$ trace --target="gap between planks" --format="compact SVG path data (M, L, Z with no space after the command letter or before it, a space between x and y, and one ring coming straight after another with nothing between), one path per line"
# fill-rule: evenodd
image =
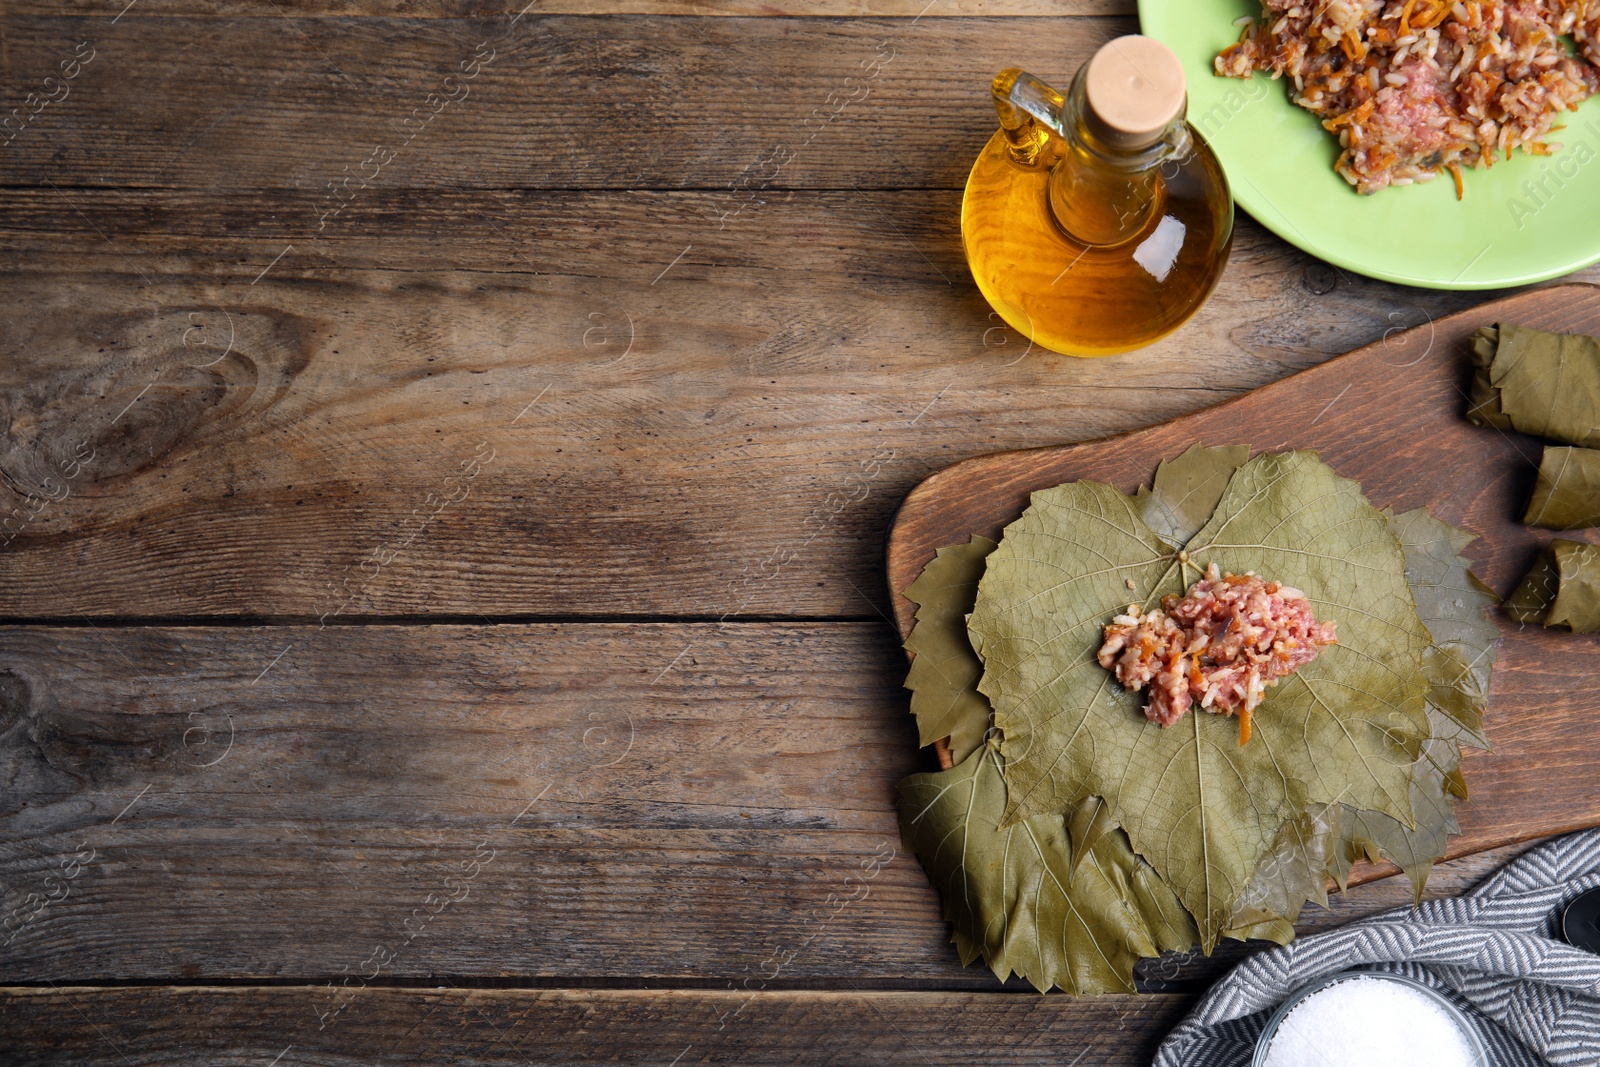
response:
M215 989L175 987L112 991L67 987L56 990L0 990L0 1027L7 1033L8 1063L19 1065L237 1062L287 1067L353 1061L381 1065L447 1062L458 1065L620 1063L641 1065L851 1063L903 1064L936 1067L984 1062L1061 1067L1131 1067L1148 1063L1160 1040L1193 1004L1192 996L1158 995L1083 998L961 993L654 991L607 993L576 991L357 990L332 1014L328 987Z
M222 615L186 616L89 615L0 617L0 627L43 627L65 629L125 629L155 627L164 629L294 627L440 626L615 625L643 626L710 625L788 625L889 623L882 615L821 614L715 615L675 614L476 614L472 613L408 614L364 613L329 617L324 624L313 615Z
M902 19L983 17L1050 18L1105 15L1132 16L1138 12L1134 0L540 0L527 10L527 16L562 15L598 16L638 15L664 19L743 17L755 18ZM264 7L244 0L137 0L130 4L106 4L96 0L68 0L64 4L27 0L9 5L9 16L75 16L115 22L170 17L256 18L293 20L332 18L460 19L505 20L518 15L521 4L496 8L471 0L370 0L293 0Z

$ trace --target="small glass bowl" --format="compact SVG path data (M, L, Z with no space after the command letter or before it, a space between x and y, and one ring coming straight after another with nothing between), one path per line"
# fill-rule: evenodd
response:
M1487 1053L1476 1031L1472 1028L1463 1012L1450 1000L1428 985L1407 977L1390 973L1355 969L1330 975L1295 990L1270 1016L1255 1046L1252 1067L1264 1067L1272 1040L1282 1022L1294 1008L1311 995L1338 982L1355 979L1374 979L1402 984L1419 991L1438 1005L1443 1012L1456 1023L1474 1058L1474 1067L1489 1067Z

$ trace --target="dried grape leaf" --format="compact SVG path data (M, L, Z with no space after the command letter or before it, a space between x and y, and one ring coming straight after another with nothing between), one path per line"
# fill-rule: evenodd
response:
M915 624L904 646L914 657L904 686L912 691L911 709L918 723L919 743L924 746L948 736L952 762L959 764L982 744L989 725L990 705L975 686L983 665L967 638L966 615L970 612L987 555L995 549L996 542L974 535L968 543L939 549L920 575L905 591L906 598L919 605Z
M952 770L911 776L900 783L900 820L905 847L917 854L939 894L964 966L981 956L1003 981L1015 972L1043 992L1054 986L1075 994L1134 991L1132 969L1139 958L1192 947L1196 934L1192 919L1148 864L1136 857L1122 831L1107 825L1096 798L1086 798L1066 817L1056 813L999 826L1007 796L1000 755L993 745L985 745ZM1075 843L1069 825L1081 836Z
M1312 805L1299 819L1286 823L1236 904L1232 919L1237 925L1270 914L1294 920L1305 903L1312 900L1326 907L1325 878L1332 876L1344 888L1353 859L1386 857L1404 870L1419 899L1432 866L1445 852L1447 835L1458 832L1451 797L1466 798L1467 788L1459 769L1460 745L1488 748L1481 726L1499 632L1487 611L1499 599L1470 571L1470 562L1459 554L1475 537L1418 509L1397 516L1383 512L1404 551L1406 577L1420 616L1433 641L1422 660L1428 680L1429 738L1411 774L1411 796L1416 826L1410 830L1393 817L1341 805Z
M1401 867L1411 881L1418 902L1432 866L1444 855L1449 835L1459 832L1452 800L1467 797L1466 783L1460 772L1460 745L1487 748L1482 715L1487 702L1498 631L1487 612L1499 599L1470 571L1470 563L1459 554L1475 537L1417 509L1388 519L1406 554L1406 574L1419 614L1433 641L1422 660L1428 680L1429 737L1411 775L1411 796L1415 825L1409 828L1386 814L1345 808L1342 830L1347 857L1380 855Z
M1411 795L1417 826L1410 830L1391 816L1342 805L1311 805L1299 818L1285 822L1271 850L1263 856L1249 883L1236 901L1230 920L1236 927L1279 917L1293 923L1308 901L1327 907L1326 882L1330 876L1345 890L1353 860L1386 858L1400 867L1412 883L1415 899L1419 902L1432 866L1445 854L1448 836L1460 832L1453 810L1454 789L1459 779L1459 746L1452 740L1429 738L1413 771ZM1439 717L1443 732L1455 729L1436 709L1430 708L1430 718Z
M1274 919L1226 931L1223 936L1232 939L1241 941L1256 940L1264 940L1271 941L1281 946L1288 945L1296 937L1293 922L1282 919Z
M1149 865L1136 858L1127 839L1110 815L1108 807L1100 797L1090 797L1067 814L1068 835L1072 853L1072 869L1083 857L1093 854L1129 869L1147 870ZM1226 931L1223 936L1237 940L1264 939L1285 945L1294 939L1293 923L1273 916L1264 916L1249 923ZM1184 911L1184 923L1168 926L1177 933L1186 931L1187 940L1180 948L1185 951L1193 946L1195 935L1192 919ZM1102 837L1115 834L1109 853L1100 847ZM1178 944L1168 944L1165 949L1180 950Z
M1416 667L1430 642L1406 585L1401 545L1352 480L1342 479L1310 452L1257 456L1236 471L1213 516L1188 544L1189 565L1179 561L1139 516L1136 502L1108 486L1080 481L1037 493L988 561L968 628L980 636L986 669L978 687L994 705L1010 790L1006 822L1065 811L1089 796L1103 796L1131 841L1196 918L1206 952L1229 927L1233 904L1286 821L1299 817L1310 803L1348 803L1411 824L1410 773L1427 733L1424 675ZM1120 689L1094 659L1104 622L1129 601L1151 605L1186 588L1188 572L1214 563L1229 573L1257 572L1304 591L1321 619L1336 623L1339 642L1270 693L1257 712L1252 743L1239 746L1237 723L1224 717L1192 713L1168 730L1153 726L1141 714L1142 697Z
M1474 371L1468 417L1474 424L1510 429L1575 445L1600 448L1600 341L1588 336L1556 334L1501 322L1495 329L1484 329L1475 334L1470 351Z
M1449 784L1452 777L1459 778L1460 749L1455 742L1439 738L1429 738L1413 771L1410 794L1417 824L1412 829L1382 813L1345 808L1342 814L1342 836L1349 858L1355 858L1357 848L1370 859L1385 857L1400 867L1412 883L1415 902L1420 902L1432 865L1445 855L1448 835L1459 833ZM1430 708L1430 716L1439 716L1437 709ZM1451 728L1447 721L1440 728L1447 731Z
M1208 448L1194 444L1177 458L1160 462L1151 487L1140 487L1135 496L1140 517L1166 544L1176 549L1187 543L1212 515L1234 473L1249 458L1249 445Z
M1271 849L1262 856L1249 882L1236 900L1230 922L1237 927L1277 918L1295 922L1305 904L1313 901L1326 909L1328 905L1326 886L1333 852L1341 842L1342 805L1313 804L1299 816L1283 823Z
M1559 530L1572 530L1600 525L1600 450L1560 446L1546 446L1543 451L1535 487L1522 523Z
M1072 847L1073 867L1083 857L1091 853L1104 836L1119 830L1102 798L1090 797L1067 813L1067 829Z
M1600 549L1593 545L1557 538L1540 555L1524 580L1505 603L1506 614L1517 621L1565 627L1576 633L1600 631Z
M1429 684L1428 702L1454 721L1458 729L1445 736L1434 726L1429 734L1488 749L1481 714L1489 701L1489 688L1499 631L1488 612L1500 599L1470 570L1470 562L1459 554L1476 537L1428 514L1421 508L1396 516L1384 512L1405 553L1406 578L1420 617L1432 641L1422 660Z

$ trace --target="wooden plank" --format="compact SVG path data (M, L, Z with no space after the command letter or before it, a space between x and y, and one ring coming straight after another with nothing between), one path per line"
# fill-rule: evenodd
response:
M542 976L561 981L661 978L782 984L939 983L948 988L998 988L986 970L960 968L925 875L898 843L893 783L920 767L891 639L878 624L762 624L6 628L0 631L0 936L0 982L255 979ZM1305 931L1410 902L1410 888L1396 880L1355 890L1330 912L1307 910ZM1167 984L1209 979L1219 965L1191 959L1160 964L1150 977ZM1438 872L1434 893L1458 892L1488 861Z
M6 1034L7 1062L15 1067L166 1064L175 1067L222 1062L297 1067L343 1064L566 1065L605 1063L688 1067L705 1064L784 1065L904 1064L931 1067L976 1063L1118 1067L1148 1064L1159 1041L1193 1003L1191 996L1165 995L1083 998L957 993L670 991L368 989L347 993L348 1008L318 1028L331 996L327 987L201 989L160 987L132 989L15 989L0 991L0 1031Z
M1132 17L1138 13L1134 0L845 0L657 0L540 0L534 11L541 15L647 15L657 18L690 17L724 17L841 18L1059 17L1073 15L1116 15ZM126 12L95 0L24 0L7 5L11 14L37 16L70 15L108 20L159 17L310 19L334 17L386 17L416 19L478 19L486 23L514 18L522 3L494 4L478 0L282 0L266 7L243 0L143 0Z
M14 617L386 614L504 615L846 615L885 613L879 542L898 498L934 468L980 453L1112 434L1207 406L1411 323L1474 303L1479 295L1406 290L1336 272L1240 219L1234 263L1210 305L1178 335L1137 354L1088 362L1029 349L994 319L966 275L957 233L958 194L934 191L799 194L753 207L719 230L727 197L704 193L391 194L364 203L339 233L309 247L274 227L293 199L224 194L41 190L8 192L0 202L0 296L10 310L0 349L0 527L0 615Z
M10 812L4 820L8 946L0 967L11 980L173 975L244 976L354 972L380 944L383 974L715 976L753 974L772 954L800 947L789 976L896 974L928 961L954 975L925 878L899 850L891 783L916 765L915 740L897 703L892 654L877 626L735 626L329 627L9 630L0 644L18 745L7 749ZM918 911L933 922L889 922L890 914ZM26 901L34 891L64 893L58 902Z
M1129 491L1148 481L1159 462L1195 444L1251 443L1256 450L1314 449L1342 475L1357 480L1374 504L1401 512L1420 506L1480 537L1465 550L1479 576L1504 597L1517 585L1548 536L1518 522L1537 466L1538 440L1474 426L1466 421L1467 339L1481 325L1504 321L1563 332L1600 333L1600 286L1570 285L1523 293L1417 327L1223 405L1125 436L1090 443L985 456L941 471L911 491L896 516L889 539L889 578L892 589L904 591L939 546L963 542L974 532L993 538L1025 508L1029 492L1079 479L1095 479ZM1454 857L1539 836L1600 825L1600 797L1587 784L1600 769L1600 757L1591 744L1596 701L1584 680L1600 672L1600 646L1562 631L1513 623L1501 617L1502 636L1484 725L1494 751L1466 750L1461 764L1474 800L1459 807L1460 835L1450 838L1447 855ZM895 610L900 632L909 633L915 607L897 595Z
M297 232L309 236L343 204L376 188L734 188L741 196L792 188L961 188L973 159L997 126L988 86L995 73L1051 42L1039 76L1064 83L1102 42L1136 27L1131 18L1065 17L1035 21L1024 35L1015 19L805 19L536 15L520 20L333 18L286 26L280 19L152 18L121 20L10 16L4 22L8 54L29 59L8 66L0 80L0 98L28 104L15 121L1 180L7 186L294 190L306 197ZM72 58L82 42L92 42L87 66Z

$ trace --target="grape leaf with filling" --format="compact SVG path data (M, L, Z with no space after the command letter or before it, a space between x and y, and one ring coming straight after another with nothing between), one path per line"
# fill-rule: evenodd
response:
M1109 486L1080 481L1037 493L989 557L969 626L983 652L985 670L979 686L995 709L1010 790L1005 822L1068 810L1090 796L1102 796L1131 840L1196 918L1206 952L1228 928L1232 905L1287 820L1299 817L1310 803L1343 803L1388 815L1413 828L1409 776L1429 731L1425 711L1426 679L1417 666L1430 642L1406 584L1402 546L1354 482L1340 477L1310 452L1260 455L1237 469L1210 519L1177 557L1140 516L1137 503ZM1236 722L1208 714L1191 714L1165 731L1144 720L1141 695L1122 691L1094 659L1104 623L1127 603L1155 606L1165 594L1178 594L1211 562L1231 573L1254 571L1303 591L1322 620L1336 623L1339 643L1276 687L1257 711L1253 743L1240 747Z
M1325 908L1328 877L1345 886L1353 859L1386 857L1403 867L1419 895L1432 863L1443 853L1445 834L1456 832L1449 796L1467 796L1459 770L1459 742L1482 747L1481 718L1498 631L1484 613L1496 598L1469 570L1470 563L1458 554L1473 537L1418 510L1399 516L1383 513L1404 549L1408 585L1435 643L1428 649L1430 738L1413 770L1412 796L1418 827L1411 831L1393 818L1340 805L1311 805L1299 818L1287 820L1236 902L1227 938L1266 938L1283 944L1293 939L1293 923L1305 903L1315 900ZM1186 515L1187 528L1168 522L1168 545L1191 538L1221 497L1221 486L1247 455L1247 448L1205 449L1197 446L1159 467L1152 487L1140 488L1135 501L1152 526L1162 526L1166 516ZM907 593L917 603L948 596L956 609L919 613L916 633L933 648L949 642L971 657L964 618L994 542L975 537L972 542L941 551ZM1099 797L1091 797L1068 814L1069 876L1083 857L1094 854L1124 870L1145 870ZM937 845L923 860L937 884L948 885L961 854L939 848L953 831L982 835L983 829L963 825L967 812L946 805L929 812L919 834ZM1099 914L1106 926L1079 928L1104 944L1127 946L1149 936L1121 928L1137 917L1137 911ZM974 943L958 924L956 936L966 963L991 952L1004 965L1005 945ZM969 718L978 737L988 725L988 701L973 691ZM1059 966L1031 976L1035 984L1073 986L1071 976ZM1175 937L1166 949L1189 948L1190 941ZM972 690L979 666L964 672ZM906 826L908 846L915 847L912 827ZM937 676L930 685L947 686ZM1202 495L1194 488L1211 483Z

